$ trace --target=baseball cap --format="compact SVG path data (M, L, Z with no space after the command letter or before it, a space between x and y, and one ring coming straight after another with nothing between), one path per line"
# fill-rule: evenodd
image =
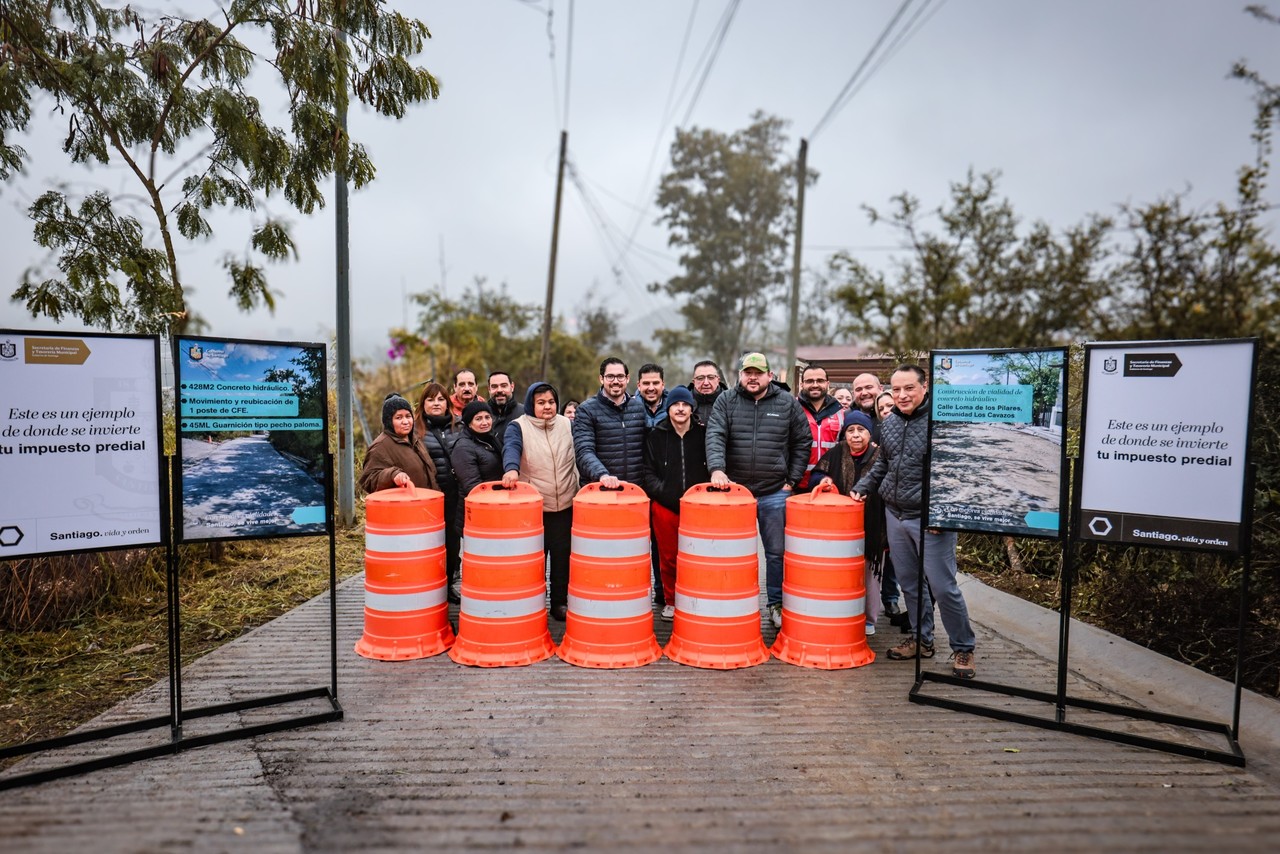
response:
M769 368L767 359L764 354L757 352L751 352L742 357L741 370L754 369L764 372L768 372Z

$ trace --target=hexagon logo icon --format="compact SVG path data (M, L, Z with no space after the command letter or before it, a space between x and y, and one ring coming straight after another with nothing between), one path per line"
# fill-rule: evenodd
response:
M1088 526L1090 531L1095 535L1100 537L1104 537L1111 533L1113 526L1109 518L1104 516L1095 516L1090 521Z
M24 535L20 528L14 525L0 527L0 546L7 547L17 546L22 540Z

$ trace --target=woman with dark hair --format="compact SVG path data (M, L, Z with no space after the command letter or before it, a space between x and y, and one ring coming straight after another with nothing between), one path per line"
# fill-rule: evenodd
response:
M373 441L366 454L359 485L368 493L395 487L416 487L428 489L438 489L435 464L426 449L414 434L414 421L412 408L408 401L398 394L393 393L384 399L382 414L383 432Z
M446 529L446 565L449 584L448 600L455 603L459 601L458 587L460 575L461 547L461 528L458 523L459 488L449 453L462 430L461 421L452 414L446 389L441 383L430 382L425 387L416 412L415 433L421 440L435 464L440 491L444 494Z
M572 532L573 501L580 485L570 423L567 418L557 413L558 391L549 383L538 381L531 385L527 394L523 414L509 425L505 435L502 483L509 489L519 481L532 484L543 498L544 550L549 560L550 612L552 619L562 622L566 619Z
M836 444L823 455L813 469L813 479L818 480L818 485L832 484L844 495L850 495L854 485L871 469L879 452L879 446L872 441L872 422L869 416L854 407L844 414L842 431ZM865 593L866 634L875 635L875 623L879 616L881 604L878 563L875 559L882 551L883 512L878 495L869 495L863 505L864 515L864 554L868 557L865 578Z
M564 415L570 422L574 421L579 403L578 401L572 399L565 401L560 414Z
M464 407L461 417L463 428L451 450L450 457L458 484L459 497L457 509L457 524L460 531L463 527L465 518L465 497L479 484L502 479L501 451L492 432L493 420L492 412L487 402L474 400Z

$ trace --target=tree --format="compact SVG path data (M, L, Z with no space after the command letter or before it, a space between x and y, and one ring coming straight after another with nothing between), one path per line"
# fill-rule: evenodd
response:
M411 63L431 35L424 23L385 9L378 0L235 0L225 5L220 21L160 14L148 17L132 6L114 10L95 0L7 0L0 4L0 180L22 169L27 155L11 137L29 126L37 98L49 97L68 123L63 149L73 164L122 164L143 195L139 204L98 191L76 200L62 190L45 191L30 208L35 239L56 257L56 273L27 272L14 295L35 316L78 316L85 324L144 331L181 330L190 315L178 262L177 240L206 240L214 233L206 215L217 207L256 211L261 200L280 194L302 214L324 205L320 180L342 169L358 189L374 178L374 166L363 147L349 138L339 119L351 95L384 115L400 118L410 104L438 97L438 83L428 71ZM223 257L232 299L242 310L275 303L261 262L283 260L297 253L285 221L269 214L254 223L249 243L254 254ZM276 125L250 88L250 76L261 66L279 79L287 96L288 127ZM241 36L270 45L261 58Z
M934 211L941 224L940 233L925 229L919 200L906 192L892 198L888 214L867 207L871 223L886 222L903 236L908 256L897 260L893 279L842 252L829 259L829 275L842 281L832 295L854 321L846 331L873 340L885 349L896 353L945 347L1015 347L1043 345L1098 328L1110 298L1109 285L1101 266L1111 222L1096 215L1056 236L1047 224L1037 221L1024 236L1019 233L1019 220L1008 200L997 198L998 172L976 175L971 171L964 181L951 184L949 203Z
M678 299L686 324L685 330L658 330L662 353L673 356L683 352L712 357L723 365L732 365L743 346L760 334L772 302L781 294L789 267L788 243L794 228L795 166L781 155L786 139L783 119L756 112L749 127L729 135L705 129L678 130L671 151L672 168L660 181L657 202L663 212L657 221L670 227L669 245L680 248L683 273L649 288Z

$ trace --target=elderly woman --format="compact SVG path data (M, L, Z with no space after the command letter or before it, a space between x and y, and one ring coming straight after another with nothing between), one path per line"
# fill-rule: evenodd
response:
M842 428L837 444L826 452L814 467L812 479L820 479L817 485L832 484L844 495L849 495L860 478L870 470L880 449L872 440L873 425L870 418L856 408L844 413ZM864 548L869 570L865 577L866 601L866 634L875 634L875 623L879 616L881 603L879 577L880 568L876 559L882 551L883 513L878 496L870 495L863 506L865 539Z
M436 467L428 451L414 434L414 418L411 405L404 397L394 393L385 397L382 415L383 432L377 437L367 451L359 483L366 492L374 492L398 486L438 489Z

